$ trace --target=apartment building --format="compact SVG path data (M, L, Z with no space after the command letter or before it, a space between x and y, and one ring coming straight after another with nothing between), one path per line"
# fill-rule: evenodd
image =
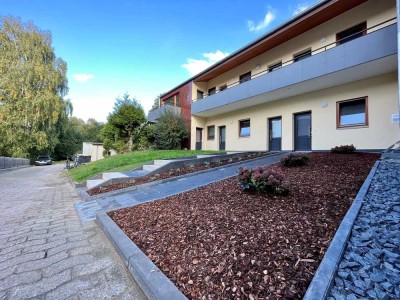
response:
M399 114L397 9L395 0L326 0L320 2L227 57L206 70L184 82L161 98L162 103L181 108L181 114L185 116L191 129L191 149L244 151L249 150L328 150L336 145L353 144L360 150L384 149L400 139Z

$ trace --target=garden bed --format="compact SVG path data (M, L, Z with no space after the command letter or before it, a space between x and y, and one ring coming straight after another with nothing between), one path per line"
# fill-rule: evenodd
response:
M291 193L287 196L270 196L244 193L237 185L237 178L232 178L161 200L108 213L116 223L175 284L190 299L300 299L304 294L335 232L374 163L380 157L375 154L355 154L345 155L325 153L311 153L309 166L282 169L279 163L270 167L279 170L286 175L291 187Z
M106 186L100 187L95 188L86 192L91 196L113 191L129 187L139 185L150 182L184 175L196 172L230 164L238 162L256 158L260 158L269 154L270 153L261 152L255 153L244 156L221 160L222 161L207 163L205 164L189 166L158 173L148 176L141 177L128 182L118 183Z

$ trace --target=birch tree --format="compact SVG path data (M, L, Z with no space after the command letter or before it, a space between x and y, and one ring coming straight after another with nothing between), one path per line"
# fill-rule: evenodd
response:
M33 156L41 152L51 153L57 143L60 125L67 117L67 108L71 102L62 100L68 91L68 87L66 75L67 65L61 58L56 57L52 44L52 37L50 33L40 30L31 22L23 23L18 19L10 17L0 18L0 155L21 156Z

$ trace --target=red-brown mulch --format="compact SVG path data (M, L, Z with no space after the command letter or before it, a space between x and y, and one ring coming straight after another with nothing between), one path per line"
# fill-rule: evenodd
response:
M355 154L345 155L325 153L311 153L309 166L290 168L282 168L278 163L270 168L281 169L288 178L291 185L291 193L287 196L270 196L244 193L237 185L237 178L232 178L161 200L108 213L111 217L123 230L174 283L190 299L300 299L304 294L336 230L373 165L379 156L374 154Z
M132 181L122 183L118 183L102 187L95 188L86 192L91 196L125 188L142 184L150 182L188 174L208 169L226 165L238 162L265 156L270 154L269 153L261 152L245 156L222 160L218 162L213 162L209 164L205 164L189 167L189 166L171 170L149 176L146 176L135 179Z

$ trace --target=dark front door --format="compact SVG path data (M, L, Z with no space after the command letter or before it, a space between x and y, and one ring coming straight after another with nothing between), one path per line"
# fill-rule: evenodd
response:
M306 113L297 114L294 116L295 122L295 142L295 150L298 151L310 151L311 149L311 112Z
M226 133L226 128L225 126L221 126L220 128L219 126L219 150L225 150Z
M201 150L202 148L202 130L204 129L200 128L196 128L196 150Z
M275 118L269 119L269 151L281 151L282 128L282 126L281 117L277 118Z

